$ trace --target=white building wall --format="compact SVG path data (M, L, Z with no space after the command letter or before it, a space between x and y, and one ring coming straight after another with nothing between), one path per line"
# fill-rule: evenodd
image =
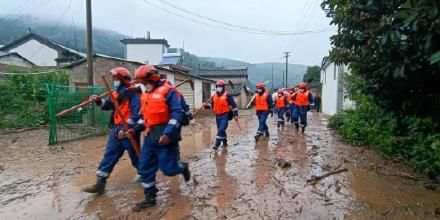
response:
M322 87L322 112L329 115L333 115L337 113L337 107L338 85L338 76L335 77L335 72L337 69L337 67L335 71L335 66L334 63L330 63L325 69L321 70L321 81L323 86Z
M37 40L32 39L8 51L11 52L16 52L25 58L33 63L38 66L56 66L57 64L55 60L58 56L58 52L55 50L37 41Z
M126 59L130 61L134 61L143 63L147 63L151 65L157 65L161 61L163 54L165 50L164 45L160 44L126 44L125 47L126 55Z
M5 56L0 58L0 64L12 65L16 66L25 67L32 67L32 65L24 60L18 57L12 55L10 56Z
M202 80L194 79L194 105L195 109L197 109L201 107L203 103L203 95Z
M344 94L343 103L343 107L344 111L346 109L353 109L355 107L355 103L347 97L347 92L344 86ZM348 65L344 65L344 73L351 74L349 69Z

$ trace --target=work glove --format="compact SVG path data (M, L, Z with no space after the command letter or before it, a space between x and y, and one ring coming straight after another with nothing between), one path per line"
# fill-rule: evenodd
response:
M90 100L96 103L98 106L102 104L102 100L98 97L100 96L93 94L95 95L91 95L89 98L89 100Z

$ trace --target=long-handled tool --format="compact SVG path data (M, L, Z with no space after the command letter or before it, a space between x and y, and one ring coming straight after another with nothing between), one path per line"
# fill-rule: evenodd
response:
M110 97L112 101L114 108L116 112L121 118L123 122L123 127L124 131L128 131L130 129L128 124L124 119L124 117L120 109L119 103L118 102L114 96L110 87L105 77L106 76L101 76L101 79L106 88L110 94ZM128 134L128 137L133 148L137 156L140 157L140 148L137 142L134 137L130 134Z
M95 101L91 100L87 100L77 105L73 106L70 108L62 111L56 114L57 117L60 117L76 110L82 107L86 106L91 103ZM193 81L189 78L186 79L180 82L174 86L176 88L180 86L185 83L190 83L191 88L195 87L194 86ZM102 99L110 95L109 91L104 93L98 96L99 99ZM113 89L112 92L114 91Z

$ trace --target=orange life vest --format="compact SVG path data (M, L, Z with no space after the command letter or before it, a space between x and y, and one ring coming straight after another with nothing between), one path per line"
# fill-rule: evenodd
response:
M307 91L303 93L301 92L297 92L296 95L295 104L299 106L308 106L309 104L309 92Z
M267 101L268 95L268 93L266 92L264 92L263 95L261 95L257 94L256 97L256 110L266 111L269 110L269 106Z
M170 119L169 107L166 102L166 96L171 88L172 89L174 88L165 83L161 86L155 89L150 93L143 93L141 97L141 111L143 115L145 122L145 127L151 127L155 125L164 124L168 123Z
M277 96L275 99L276 108L280 109L285 107L286 105L285 100L285 96Z
M119 108L123 116L123 121L119 115L119 113L115 111L113 115L113 121L115 125L120 125L127 121L130 117L131 115L131 111L128 98L119 105ZM113 94L113 95L116 100L118 99L120 95L118 92L114 91Z
M224 92L220 97L217 92L213 98L214 107L213 109L214 113L218 115L218 114L222 114L230 111L227 95L227 92Z

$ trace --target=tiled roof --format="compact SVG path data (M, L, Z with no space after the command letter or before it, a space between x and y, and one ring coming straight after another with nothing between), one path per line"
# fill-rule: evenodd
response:
M248 68L243 68L245 69L198 69L193 71L193 74L205 77L246 77L248 76L247 69Z

